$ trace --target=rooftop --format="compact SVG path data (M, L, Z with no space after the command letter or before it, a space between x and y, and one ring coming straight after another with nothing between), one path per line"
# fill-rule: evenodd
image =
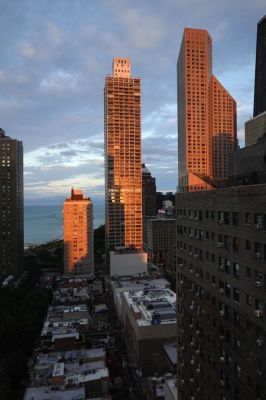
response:
M168 288L162 289L156 289L144 288L144 290L137 292L124 292L124 296L127 302L131 307L132 311L136 317L136 322L138 326L160 325L163 324L176 323L176 294Z
M27 388L24 396L24 400L51 400L49 399L58 400L85 400L85 388L83 387L74 389L62 390L52 390L51 388L47 387L38 387L34 388Z
M60 352L52 352L47 354L43 353L38 353L37 359L36 366L53 364L59 362L60 359L65 363L74 363L87 360L86 361L98 359L104 359L106 351L102 348L95 348L93 349L82 349L72 350Z
M170 286L170 284L166 279L162 278L156 279L147 277L143 278L131 277L121 277L121 278L113 280L113 285L117 288L127 288L129 289L134 287L138 290L145 288L143 287L154 288L164 288Z
M109 377L109 371L107 367L95 370L84 371L80 373L72 374L66 376L65 380L65 384L68 385L77 385L91 381Z

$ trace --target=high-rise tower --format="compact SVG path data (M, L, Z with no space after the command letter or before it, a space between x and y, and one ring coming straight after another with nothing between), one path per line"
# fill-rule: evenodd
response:
M90 198L84 198L82 190L72 189L71 192L71 198L65 200L64 205L64 273L73 273L84 274L93 273L94 259L93 234L93 206Z
M154 177L152 177L151 173L147 167L143 163L142 166L142 211L143 217L148 216L155 216L157 212L156 205L156 181Z
M227 167L228 155L236 146L236 102L212 74L212 41L209 33L205 30L185 28L177 64L178 124L178 155L179 191L207 190L220 185L222 181L227 179L228 172Z
M255 79L254 102L254 109L253 118L246 121L245 126L245 146L250 146L256 144L258 139L262 137L266 134L266 15L258 22L257 29L257 35L256 58Z
M255 117L260 114L266 111L266 15L258 22L257 29L257 36L256 57L255 80L254 103L254 111L253 116Z
M127 58L114 58L113 63L113 74L106 77L105 84L104 98L105 108L105 187L106 193L105 197L106 217L106 249L108 251L125 247L140 250L142 247L142 176L141 153L141 99L140 78L130 77L130 60Z
M23 268L24 242L23 191L23 147L22 142L5 135L5 130L0 129L0 215L0 273L17 277L22 274Z

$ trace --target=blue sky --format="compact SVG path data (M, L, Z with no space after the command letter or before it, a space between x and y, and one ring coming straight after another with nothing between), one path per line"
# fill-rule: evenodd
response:
M176 62L183 31L187 27L208 29L213 41L213 72L238 103L238 135L242 146L244 121L252 116L256 35L256 23L266 13L265 0L133 0L0 0L0 21L1 31L0 54L0 126L11 136L22 140L24 144L25 203L51 204L60 202L68 195L72 186L79 187L96 200L103 197L103 94L105 76L111 72L113 57L131 57L132 74L142 78L142 126L143 160L157 180L158 191L175 190L177 179L177 119L176 92Z

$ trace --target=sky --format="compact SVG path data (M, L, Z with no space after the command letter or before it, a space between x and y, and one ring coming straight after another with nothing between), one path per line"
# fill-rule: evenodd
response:
M0 0L0 22L1 30L0 53L0 125L8 135L23 141L24 149L25 204L60 204L70 193L71 186L81 188L96 201L104 200L104 162L103 158L104 136L103 92L105 76L112 73L112 57L130 57L132 75L142 77L142 158L157 181L157 191L175 191L177 183L177 134L176 63L184 27L207 29L213 40L213 72L238 103L238 134L240 146L244 145L244 122L252 116L257 22L266 14L265 0L61 0Z

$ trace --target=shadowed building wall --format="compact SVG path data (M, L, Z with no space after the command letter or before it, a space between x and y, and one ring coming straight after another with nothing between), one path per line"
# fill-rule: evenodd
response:
M64 205L64 273L71 273L84 274L93 273L94 258L93 237L93 206L90 198L83 197L83 193L81 190L73 189L71 191L71 198L65 200Z
M147 239L147 217L151 216L155 216L157 212L156 205L156 181L154 177L152 177L151 173L147 167L142 163L142 214L143 218L142 222L143 230L143 245Z
M266 184L255 185L251 185L225 188L193 193L180 193L176 194L177 284L177 308L178 400L201 399L228 399L233 400L264 399L266 391L265 375L266 371L265 354L266 332L266 275L265 271L266 259ZM246 152L238 151L239 168L242 160L246 166L251 150L250 146Z
M254 102L254 107L253 118L249 119L245 124L245 146L249 146L253 145L257 143L258 138L263 137L266 133L266 15L258 22L257 29L257 37L256 56L255 79Z
M138 250L142 248L142 176L141 153L141 102L140 79L130 77L130 60L127 58L114 58L113 63L113 74L106 77L104 94L105 112L105 208L106 234L106 251L117 249L123 247L130 247Z
M266 15L258 22L257 29L257 35L256 58L255 81L254 104L254 111L253 116L255 117L260 114L266 111Z
M143 217L146 216L152 216L156 215L157 211L156 206L156 181L154 177L152 177L151 173L147 167L143 163L142 165L142 213Z
M0 203L1 207L0 212L0 273L17 277L23 272L24 242L24 224L23 211L24 207L23 194L23 147L22 142L5 135L5 131L0 128Z

